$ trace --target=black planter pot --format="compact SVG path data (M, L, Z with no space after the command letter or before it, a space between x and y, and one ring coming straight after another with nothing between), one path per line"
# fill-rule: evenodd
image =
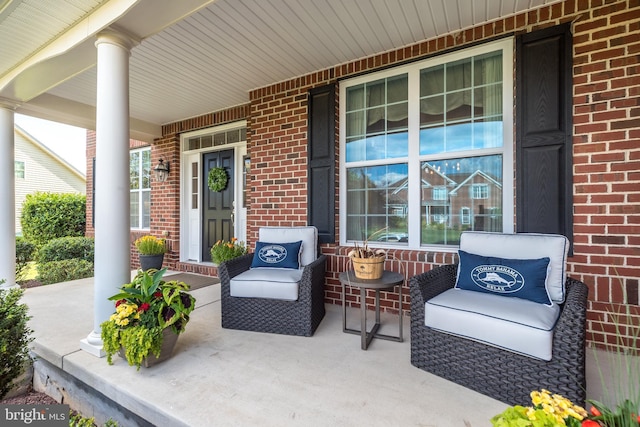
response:
M154 255L144 255L140 254L139 256L140 262L140 266L141 270L145 271L149 269L153 269L160 270L162 267L164 256L164 254Z

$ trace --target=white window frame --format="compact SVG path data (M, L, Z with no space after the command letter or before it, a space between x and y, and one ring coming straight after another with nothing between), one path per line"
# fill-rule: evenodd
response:
M25 179L26 177L26 165L24 161L20 161L16 160L14 162L14 175L15 179Z
M489 197L489 188L488 184L484 183L474 183L476 184L472 184L471 188L472 194L472 199L477 200L481 200L488 199Z
M143 193L148 192L150 197L151 189L152 173L151 162L150 164L150 171L149 188L130 189L130 193L138 193L139 197L140 207L138 214L138 218L139 224L143 224L143 220L142 197ZM143 148L131 149L130 153L140 152L140 159L142 159L142 152L148 151L151 157L151 147L141 147ZM131 226L131 230L150 230L150 227L135 227ZM139 166L139 176L142 177L142 162L140 162Z
M439 187L434 187L432 191L432 199L441 201L442 200L447 200L448 191L447 190L446 186L437 186Z
M513 166L514 156L513 112L514 86L514 38L507 38L415 62L340 81L339 129L340 143L339 176L340 186L339 194L340 230L347 230L346 131L346 92L348 87L393 76L408 72L409 111L408 122L409 129L408 133L409 143L407 158L399 158L367 161L349 162L349 167L376 166L402 162L408 163L408 181L410 186L408 197L408 244L401 245L383 244L378 246L399 247L403 249L424 250L434 250L452 252L456 250L458 246L436 245L421 245L421 201L420 196L421 162L442 158L441 155L420 155L419 136L420 129L419 118L419 98L420 88L419 72L423 69L471 57L498 50L502 50L503 100L503 146L497 148L451 152L451 158L470 157L498 154L502 155L503 196L502 201L503 223L503 232L512 233L514 229L514 213L515 209L513 201L515 182L510 177L514 176ZM340 245L350 245L354 241L347 241L345 232L341 232L340 237Z
M471 223L471 211L470 207L461 207L461 214L460 212L461 218L461 224L464 225L470 225Z

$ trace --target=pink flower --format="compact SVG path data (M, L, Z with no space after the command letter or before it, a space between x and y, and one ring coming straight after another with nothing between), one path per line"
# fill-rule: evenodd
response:
M141 304L138 310L140 312L145 312L150 308L150 304L146 303L142 303L144 304Z

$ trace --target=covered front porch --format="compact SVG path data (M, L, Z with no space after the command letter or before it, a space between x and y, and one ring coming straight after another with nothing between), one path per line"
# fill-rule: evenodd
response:
M415 368L410 363L409 323L405 320L404 343L374 340L367 351L360 350L360 337L342 332L341 313L338 306L327 305L327 314L313 337L308 338L222 329L220 325L220 284L193 290L197 305L186 331L179 339L173 357L157 366L137 372L122 359L114 356L114 365L109 366L104 358L97 358L80 349L79 341L91 326L93 279L82 280L28 289L23 298L32 316L31 325L35 332L34 352L38 357L34 382L36 387L79 410L86 416L95 416L99 426L111 416L122 426L145 425L169 426L254 425L354 426L363 425L441 426L488 425L490 417L504 410L505 404ZM359 318L356 310L350 318L356 328ZM397 328L396 319L389 319L388 328Z
M487 426L492 416L504 410L507 405L416 368L410 364L410 331L406 317L403 343L375 339L367 351L361 351L359 337L343 333L340 306L327 305L327 314L313 337L307 338L222 329L220 323L220 284L215 284L192 290L198 303L186 331L179 339L173 357L157 366L137 372L122 359L114 356L114 365L109 366L104 358L97 358L80 349L79 342L92 323L93 278L28 289L22 299L28 306L35 338L34 351L36 357L34 383L36 389L44 391L87 416L94 416L99 426L111 417L121 426L148 425L168 426L255 425L354 426L358 425L447 426ZM600 369L604 368L602 356L595 363L592 351L587 351L588 398L601 398ZM349 326L358 327L358 311L349 312ZM396 318L383 318L392 334L397 327ZM605 370L608 380L616 380Z

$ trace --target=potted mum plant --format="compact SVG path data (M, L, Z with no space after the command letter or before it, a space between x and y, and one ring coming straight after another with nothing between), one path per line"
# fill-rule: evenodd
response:
M163 239L150 235L146 235L137 239L134 244L137 249L139 254L140 266L141 270L147 270L152 268L158 270L162 267L164 256L166 249L165 239Z
M170 357L179 334L183 332L189 320L189 316L195 307L195 298L187 292L189 287L186 283L178 281L163 281L166 269L139 271L131 283L123 285L118 293L108 299L115 302L115 313L106 321L101 324L101 336L108 363L112 365L112 356L117 353L126 359L131 366L135 365L139 371L141 365L148 367Z
M212 262L216 265L218 265L225 261L244 255L249 251L244 243L245 242L239 242L235 237L228 241L218 240L211 249L211 254Z

